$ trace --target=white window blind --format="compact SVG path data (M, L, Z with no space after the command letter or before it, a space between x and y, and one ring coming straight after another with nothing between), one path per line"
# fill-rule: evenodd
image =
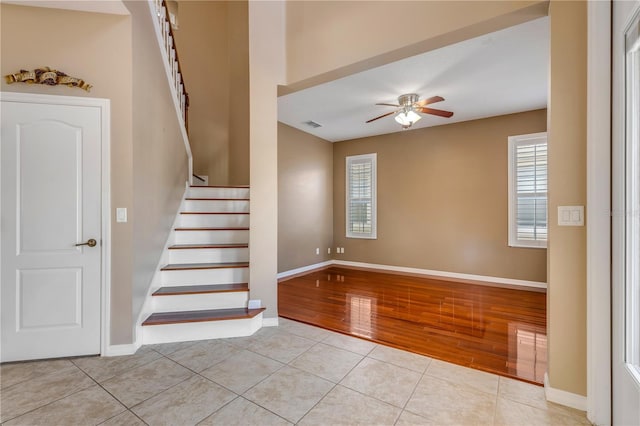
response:
M547 157L547 133L537 133L509 137L509 245L517 247L546 247L548 232L547 207L547 198L548 183L547 174L548 170Z
M373 153L364 155L350 156L346 157L346 236L349 238L359 238L376 239L376 166L377 154Z

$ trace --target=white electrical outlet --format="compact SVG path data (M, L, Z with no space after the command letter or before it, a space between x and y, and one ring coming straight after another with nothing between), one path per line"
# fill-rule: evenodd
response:
M316 248L316 255L319 255L320 253L320 252L319 248Z
M331 254L331 250L330 246L327 250L327 253L330 254Z

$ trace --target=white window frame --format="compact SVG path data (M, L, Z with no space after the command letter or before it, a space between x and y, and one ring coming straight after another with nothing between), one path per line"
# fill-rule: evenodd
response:
M364 154L346 157L345 180L345 216L346 238L373 239L377 239L377 153ZM350 208L351 204L350 183L350 169L353 164L362 163L370 162L372 167L371 180L371 232L366 233L354 232L350 230L350 221L351 213Z
M547 248L547 240L522 240L517 238L517 220L516 216L517 202L517 192L516 153L516 146L520 145L537 144L547 143L547 132L541 132L539 133L511 136L508 137L508 192L509 196L508 205L508 245L512 247L537 248ZM550 225L547 219L547 230ZM547 194L547 204L548 202L548 192Z

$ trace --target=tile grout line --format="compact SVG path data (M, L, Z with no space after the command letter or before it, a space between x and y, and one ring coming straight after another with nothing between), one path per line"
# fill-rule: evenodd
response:
M101 380L105 382L123 374L150 363L156 360L161 358L162 354L161 353L159 357L145 362L144 364L136 365L132 367L128 367L117 373L112 376L107 377ZM102 358L118 358L118 356L114 357L104 357L101 355L95 355L97 356L81 357L83 356L77 357L69 358L70 363L71 362L78 368L86 374L97 382L99 381L93 378L89 373L85 371L85 369L75 363L74 360L80 359L93 358L99 359ZM150 351L158 353L154 349L149 348ZM124 355L127 356L133 356L137 354L135 353L132 355Z
M328 394L334 390L338 385L338 383L336 383L330 382L334 384L333 385L329 391L322 396L315 404L300 417L294 424L297 425L317 406L326 398Z
M416 391L421 382L425 376L427 371L431 365L433 359L431 359L428 364L425 368L416 384L413 389L407 400L403 406L400 413L398 417L394 423L394 426L398 422L403 413L406 411L412 414L417 415L419 415L410 411L406 408L409 403L415 394ZM421 416L419 417L423 418L425 417Z
M375 358L370 356L377 346L386 346L373 341L374 347L365 355L335 346L325 342L325 341L331 337L331 335L326 336L320 340L312 339L293 333L288 330L280 330L293 336L305 338L309 340L313 340L314 344L303 352L297 356L292 360L285 364L289 366L313 375L321 379L326 380L327 379L316 374L311 372L306 371L292 365L293 361L294 362L302 356L312 348L316 346L320 343L326 344L339 350L344 350L363 357L339 382L335 384L327 394L317 403L309 410L305 414L303 418L312 410L318 405L318 403L325 399L328 394L337 386L341 384L339 383L366 357L392 365L399 367L403 367L392 363ZM406 411L412 414L416 414L408 410L406 410L406 406L415 393L416 389L420 382L424 377L428 375L427 372L431 364L421 373L421 376L413 390L410 397L401 409L401 413ZM395 406L386 402L354 390L350 388L346 388L361 394L361 395L375 399L394 408ZM494 373L488 372L484 372L484 373L490 374L498 378L498 384L502 380L502 376ZM495 397L496 404L495 406L497 411L497 401L499 398L499 394L500 393L496 392ZM317 328L321 330L325 330L325 329L316 327L308 324L303 324L313 328ZM276 370L267 377L269 377L274 374L280 370ZM402 350L405 352L414 353L412 352L397 348L393 348L396 349ZM428 357L430 358L430 362L436 360L436 358ZM446 381L456 385L456 382L451 382L448 380ZM464 366L459 367L466 368L474 369ZM526 404L534 408L538 408L530 405ZM494 411L494 421L495 419L495 409ZM407 370L414 371L416 370L409 369ZM484 392L490 395L492 393ZM258 355L265 356L263 355L258 353ZM270 357L266 358L274 359ZM351 336L345 336L348 337L353 337ZM276 360L274 361L281 362Z
M75 391L61 397L53 400L20 414L8 419L3 419L2 424L7 422L18 418L38 410L38 409L46 407L64 399L87 389L93 385L88 385L88 386L78 389ZM28 379L10 386L7 388L10 388L16 385L21 383L25 383L35 379L35 378L31 379ZM72 362L73 366L82 373L86 375L86 373L78 367ZM58 371L54 371L45 375L50 375L58 373ZM95 382L91 377L88 378Z
M137 406L170 389L186 381L193 377L193 374L183 380L135 404L130 407L126 405L126 404L96 381L96 382L99 386L113 397L135 416L141 420L146 424L143 419L138 416L132 409L132 408ZM152 363L161 359L164 358L192 372L194 372L191 369L187 368L151 348L149 348L161 356L146 363L141 365L134 368L129 369L121 373L106 380L107 381L121 376L131 371L147 366ZM95 380L89 376L93 380Z
M379 346L388 347L379 343L361 339L374 345L365 355L332 345L324 341L332 336L329 335L320 341L316 341L314 345L299 355L286 365L299 370L313 375L319 378L333 383L332 381L318 375L291 365L290 364L316 345L321 343L334 348L352 353L362 357L360 361L353 366L317 403L304 414L298 422L303 419L321 402L325 399L327 395L339 385L349 390L357 393L367 398L371 398L392 408L396 408L400 409L399 413L395 419L394 424L398 421L409 401L415 392L420 381L426 373L426 371L433 360L433 358L396 348L390 347L389 348L398 350L412 354L429 358L429 364L421 374L408 399L402 407L395 406L395 405L371 395L368 395L360 391L341 384L344 379L367 358L409 371L417 373L416 371L405 367L399 366L390 362L371 357L371 353ZM355 338L355 337L338 333L336 334L350 338ZM325 329L305 324L311 327L318 328L324 330Z
M330 336L326 337L320 341L300 336L283 329L279 329L278 332L283 332L291 336L311 341L314 343L287 363L254 351L245 347L244 349L255 354L280 363L282 366L257 383L252 386L241 395L242 398L247 400L289 422L289 420L273 412L256 401L249 400L243 396L248 392L274 375L285 367L289 367L302 372L313 376L333 384L330 390L315 404L300 417L294 424L297 424L331 392L338 384L315 374L291 365L294 361L310 350L312 348L321 343ZM360 354L356 354L364 358L367 357ZM356 366L362 361L361 359ZM349 372L355 368L354 366ZM328 345L334 347L336 346L330 345Z
M236 394L236 398L233 399L216 410L200 421L195 425L200 425L203 421L215 414L219 412L224 408L231 404L233 402L239 399L242 399L261 408L278 417L290 423L287 419L270 410L269 409L258 404L257 403L246 398L241 395Z
M204 379L232 393L235 397L228 402L224 404L216 410L215 410L196 423L199 424L212 415L218 412L235 400L239 398L246 399L234 391L215 381L203 375L189 367L184 365L168 356L179 351L177 350L166 355L152 348L150 349L156 352L166 359L188 370L193 373L191 376L144 400L133 406L132 408L141 404L156 396L169 390L187 381L196 376ZM223 362L232 356L223 359L202 370L202 372ZM140 417L135 414L129 407L128 410L132 412L137 417L142 420ZM239 348L239 346L226 342L234 347ZM197 343L182 349L185 349L197 345ZM262 408L266 409L265 407L259 406ZM146 424L148 423L142 421ZM278 414L272 413L276 415Z
M287 365L279 361L234 344L230 342L225 342L235 347L276 362L282 365L277 369L255 384L241 394L239 394L214 380L199 373L185 366L184 367L192 371L197 375L226 390L227 390L237 396L213 412L199 422L198 424L204 421L205 419L218 412L235 400L241 398L279 417L288 422L288 420L257 403L242 396L251 389L264 381ZM228 357L202 370L202 372L229 359L231 357ZM178 365L184 366L176 361L175 361ZM250 335L245 337L251 337ZM169 359L173 361L170 357ZM171 353L178 352L176 351Z
M497 420L496 418L498 410L498 405L500 397L500 390L502 383L502 379L500 376L498 379L498 385L497 389L495 405L493 415L493 420L492 424L495 425Z
M196 425L201 423L209 417L217 413L237 399L241 398L255 404L255 402L248 400L241 395L210 378L203 375L187 366L184 365L167 356L179 351L175 351L166 355L156 351L169 360L185 368L194 373L192 376L159 393L162 393L196 376L200 377L232 393L235 397L228 402L224 404L216 410L215 410L196 423ZM202 370L202 372L229 359L231 356L223 359ZM240 347L229 342L225 342L239 349ZM270 412L271 411L257 404L256 405ZM136 405L142 404L145 400ZM277 415L275 412L271 414ZM192 345L188 347L195 346L196 345ZM280 367L277 371L283 367ZM152 348L152 350L156 350ZM160 394L156 394L155 396ZM154 398L152 397L148 399Z
M299 370L307 373L327 381L334 385L308 410L294 423L297 425L315 408L338 386L340 382L354 370L366 357L359 354L362 358L337 382L333 382L317 375L295 367L288 364L291 368L295 368ZM324 340L328 339L330 335L326 337L321 341L318 341L313 345L293 360L291 362L298 358L308 351L313 347L321 343L335 348L335 346L325 343L324 344ZM370 352L374 349L372 348L369 352ZM354 352L348 351L352 353Z
M136 414L118 398L105 388L95 379L77 365L71 361L78 369L90 379L99 387L125 408L123 411L99 423L102 424L109 420L122 414L127 411L128 411L141 421L146 425L149 425ZM122 374L123 374L134 369L125 370ZM117 375L106 380L110 380L118 376Z

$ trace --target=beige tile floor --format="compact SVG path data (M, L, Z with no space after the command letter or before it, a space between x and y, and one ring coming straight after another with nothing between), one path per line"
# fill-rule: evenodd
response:
M0 422L7 425L264 425L589 425L584 413L547 402L541 387L454 365L288 320L281 318L279 327L264 328L251 337L141 347L135 355L109 358L91 357L8 364L0 366Z

